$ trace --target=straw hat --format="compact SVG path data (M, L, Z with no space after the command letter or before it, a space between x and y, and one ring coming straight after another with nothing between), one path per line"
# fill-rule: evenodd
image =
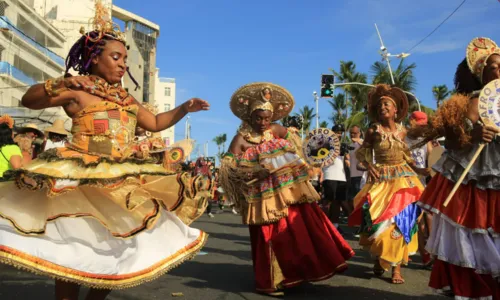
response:
M48 134L50 132L62 135L70 135L70 133L64 129L64 120L60 119L56 119L58 120L55 120L52 126L45 129L45 132Z
M38 137L44 137L44 136L43 132L39 130L37 125L32 123L29 123L15 131L19 134L23 134L28 132L32 132L38 135Z
M276 121L288 116L293 109L295 104L295 100L288 90L278 85L267 82L258 82L245 85L239 88L232 96L230 102L230 107L234 115L244 121L248 121L253 111L261 109L262 110L268 110L273 112L272 120Z

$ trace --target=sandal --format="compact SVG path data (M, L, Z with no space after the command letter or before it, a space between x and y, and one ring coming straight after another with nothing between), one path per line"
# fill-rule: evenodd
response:
M393 284L404 284L405 282L404 278L401 276L401 272L399 271L393 271L392 274L392 279L391 279Z

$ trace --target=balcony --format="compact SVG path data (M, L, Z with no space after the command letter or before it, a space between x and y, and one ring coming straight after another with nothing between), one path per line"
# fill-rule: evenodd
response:
M0 62L0 76L6 75L11 77L27 85L32 85L37 84L37 81L25 74L23 72L6 62Z
M50 58L54 62L63 68L65 65L65 60L53 52L41 45L16 27L12 25L12 24L8 18L3 15L0 19L0 28L9 30L16 34L16 36L36 49L43 55Z
M162 83L175 83L175 78L170 78L160 77L159 80Z

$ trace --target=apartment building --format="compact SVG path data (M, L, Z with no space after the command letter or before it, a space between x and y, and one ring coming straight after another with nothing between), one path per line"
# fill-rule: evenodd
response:
M131 73L140 86L140 89L135 89L135 85L129 76L125 76L124 81L124 86L139 102L153 102L155 94L156 58L157 42L160 32L160 27L156 24L119 7L112 5L112 14L113 18L122 21L124 26L122 29L125 33L128 49L128 65Z
M155 83L156 81L155 91L154 104L158 107L159 113L165 112L175 108L176 102L176 84L174 78L167 78L159 76L160 70L156 68L155 77ZM175 139L175 126L161 132L161 135L167 145L167 146L173 144Z
M65 67L65 60L60 54L66 40L64 35L41 15L34 10L32 1L24 0L2 0L0 4L0 109L2 114L11 114L16 120L16 126L26 122L39 124L42 128L49 125L56 118L67 118L61 108L52 108L41 111L31 111L21 107L20 100L30 85L43 82L50 78L56 78L63 75Z

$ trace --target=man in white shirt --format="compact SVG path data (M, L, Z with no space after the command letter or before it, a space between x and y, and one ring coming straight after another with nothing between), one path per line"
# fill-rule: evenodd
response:
M43 151L46 151L50 149L56 148L65 147L65 145L68 141L68 137L70 134L64 127L64 120L59 119L55 120L52 126L45 129L45 131L47 138L43 147Z
M348 153L344 156L338 156L335 160L333 164L322 169L322 183L324 191L324 197L328 206L328 216L331 221L337 228L339 224L340 210L341 207L348 216L351 212L350 208L347 202L348 197L345 167L349 168L350 163L349 160L349 155ZM337 125L331 129L340 137L342 132L340 127Z

